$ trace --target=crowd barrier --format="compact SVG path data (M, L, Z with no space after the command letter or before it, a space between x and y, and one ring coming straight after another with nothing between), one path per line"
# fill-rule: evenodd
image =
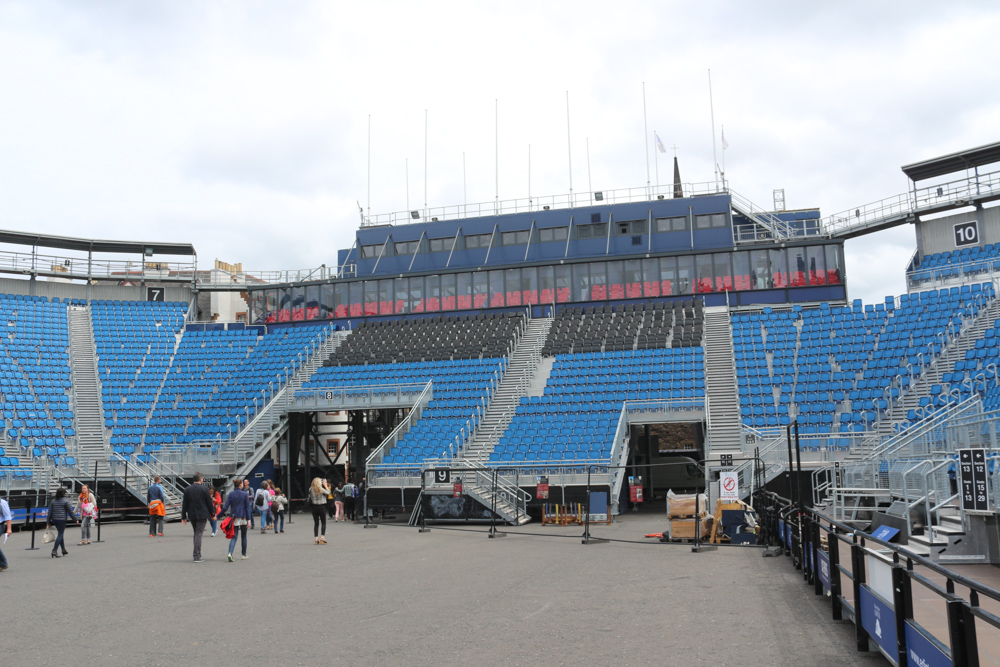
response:
M761 492L759 506L769 545L788 555L816 594L831 597L831 620L848 620L854 622L856 644L859 651L879 650L895 665L978 667L981 655L990 664L1000 658L995 647L1000 645L1000 617L984 605L1000 609L1000 591L964 576L903 547L827 517L821 513L770 492ZM935 620L943 615L947 619L943 629L936 627ZM980 648L980 640L988 634L987 649Z

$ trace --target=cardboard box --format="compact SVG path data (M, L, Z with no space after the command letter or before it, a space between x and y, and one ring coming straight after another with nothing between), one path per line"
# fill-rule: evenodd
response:
M670 539L695 539L696 520L692 518L687 519L670 519ZM711 525L708 520L702 522L701 540L707 541L710 535Z
M669 518L694 517L696 509L696 498L695 494L675 494L671 491L667 492L667 513ZM699 513L702 517L707 514L709 509L706 494L698 494L697 507Z

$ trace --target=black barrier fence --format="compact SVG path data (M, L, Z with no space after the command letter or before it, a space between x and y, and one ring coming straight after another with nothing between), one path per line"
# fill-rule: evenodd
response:
M698 461L696 465L684 461L618 466L590 466L588 477L582 539L584 544L598 544L608 542L624 542L644 544L690 544L696 552L719 546L763 546L758 535L758 523L753 505L755 496L762 487L761 461L757 456L730 456L724 461L717 459ZM628 474L623 481L619 498L607 498L607 511L600 491L593 491L591 470L620 470ZM669 489L663 498L643 498L642 493L649 476L660 476L654 487ZM743 465L750 466L750 486L743 494L738 487L736 470ZM730 508L716 512L716 502L721 498L734 503ZM720 492L713 497L711 484L719 481ZM749 496L751 502L736 506L736 499ZM616 515L609 514L616 501L621 511ZM672 479L676 484L666 483Z
M1000 609L1000 591L958 573L922 556L808 508L801 508L790 500L769 492L761 492L760 497L761 523L767 527L769 539L778 538L781 550L791 558L793 566L802 571L805 582L813 587L814 594L831 597L831 620L851 620L855 625L855 638L858 651L880 650L894 665L978 667L981 663L994 664L1000 660L1000 617L995 612Z
M494 468L448 466L445 473L440 469L423 470L418 505L410 508L396 520L378 516L365 507L363 524L367 528L380 526L414 527L423 532L430 532L431 528L484 534L492 538L510 535L580 539L584 545L614 542L663 545L678 544L689 546L695 551L708 550L717 546L765 546L776 542L757 521L753 506L762 487L761 461L757 456L731 457L726 461L712 460L711 473L732 471L743 465L750 465L750 507L726 511L737 520L703 534L701 521L696 522L693 533L677 540L671 539L671 528L665 498L647 499L641 497L643 485L637 478L661 473L672 468L692 466L689 461L619 466L591 465L577 490L575 498L565 492L557 494L556 502L547 502L548 481L544 476L528 475L522 467ZM469 492L470 480L477 480L478 495L487 497L478 509L485 512L445 516L426 511L432 497L453 496L457 507L469 507L460 498ZM679 490L697 492L693 514L715 515L714 499L704 477L707 461L699 461L694 472L685 470L686 478L695 480L679 486ZM613 514L618 498L611 498L608 480L612 471L628 473L622 485L621 514ZM513 496L512 486L525 495L515 504L514 521L506 521L497 508L498 499ZM531 522L519 526L520 512L526 509L531 499ZM459 492L454 485L460 480L463 486ZM437 474L447 474L440 479L433 479ZM732 538L738 528L739 539Z

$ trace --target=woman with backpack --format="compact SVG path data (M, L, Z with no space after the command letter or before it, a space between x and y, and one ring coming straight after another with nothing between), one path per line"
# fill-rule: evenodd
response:
M261 534L265 534L268 523L269 508L271 500L271 496L269 492L269 486L267 481L263 481L260 487L257 491L254 497L254 508L260 515L260 520Z

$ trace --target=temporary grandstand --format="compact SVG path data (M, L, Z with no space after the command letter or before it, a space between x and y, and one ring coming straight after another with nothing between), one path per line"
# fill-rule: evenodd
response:
M19 504L33 507L60 485L96 487L107 517L142 511L150 478L163 477L171 510L196 469L223 486L235 475L279 479L296 499L315 475L366 483L362 517L401 513L413 523L493 521L521 524L540 518L546 503L585 506L588 517L610 520L639 503L662 503L667 490L650 471L672 461L692 462L715 500L721 473L736 473L738 497L758 502L764 489L783 493L843 526L896 529L900 544L935 563L1000 563L995 531L1000 489L1000 390L997 380L1000 363L1000 208L985 206L1000 196L1000 172L978 173L1000 158L995 144L903 167L914 184L910 192L827 217L817 209L764 211L722 183L683 184L365 217L352 247L340 251L334 269L275 272L245 271L239 266L200 271L192 245L91 240L0 232L0 272L14 276L0 279L3 426L0 484ZM918 246L906 270L908 291L869 305L849 298L843 240L900 224L915 225ZM219 292L245 301L245 322L199 317L199 297ZM985 488L977 506L967 504L960 450L982 451ZM331 416L343 431L343 443L328 437Z

